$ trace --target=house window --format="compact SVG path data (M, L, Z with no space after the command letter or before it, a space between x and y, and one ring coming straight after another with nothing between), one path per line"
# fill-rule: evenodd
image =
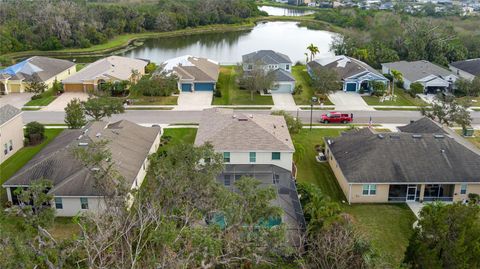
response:
M13 149L13 141L11 140L9 140L9 150L12 151Z
M286 68L287 71L290 70L290 64L289 66L287 63Z
M247 70L252 70L253 69L253 65L249 64L247 67Z
M280 152L272 152L272 160L280 160L281 154Z
M235 181L239 180L242 176L243 175L237 174L235 176Z
M88 198L81 197L80 200L81 205L81 209L88 209L89 207L88 202Z
M256 152L250 152L249 155L249 160L251 163L255 163L256 161Z
M230 161L230 152L224 152L223 155L224 161L225 163L229 163Z
M4 145L4 154L7 155L8 153L8 145L6 142Z
M460 194L466 194L467 192L467 184L462 184L461 187Z
M224 185L226 186L230 186L231 184L231 180L229 179L231 179L230 175L224 175Z
M376 184L364 184L363 187L362 194L366 196L371 196L376 195Z
M58 209L63 209L63 207L62 198L60 197L56 197L54 198L55 200L55 208Z

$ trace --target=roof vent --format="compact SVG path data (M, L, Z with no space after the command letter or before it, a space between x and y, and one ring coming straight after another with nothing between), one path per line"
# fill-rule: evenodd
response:
M92 169L91 167L91 171L100 171L100 168L96 167L93 167Z
M253 114L249 114L248 116L249 118L253 118Z
M423 137L422 136L421 134L413 134L412 137L413 138L419 139Z
M441 149L440 151L443 155L445 153L445 149Z
M443 139L445 136L441 134L434 134L434 138L439 139Z
M232 116L233 119L237 118L237 117L234 113Z
M81 135L76 139L79 140L83 138L83 135Z
M97 139L98 138L101 137L102 134L100 132L96 134Z
M332 145L333 143L333 141L329 139L328 138L327 143L328 145Z
M379 139L383 139L386 137L382 134L378 134L377 136Z
M390 138L393 139L399 140L400 138L400 136L398 135L390 135Z
M83 133L84 135L90 130L88 128L84 130Z
M88 146L88 142L80 142L79 141L78 146Z

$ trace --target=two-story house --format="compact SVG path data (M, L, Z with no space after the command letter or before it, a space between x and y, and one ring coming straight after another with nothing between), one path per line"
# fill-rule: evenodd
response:
M275 78L272 89L270 89L272 93L293 93L295 86L295 79L291 73L292 69L292 62L290 58L286 55L272 50L260 50L242 56L242 67L245 73L251 71L255 68L261 68L265 70L265 72L274 72Z

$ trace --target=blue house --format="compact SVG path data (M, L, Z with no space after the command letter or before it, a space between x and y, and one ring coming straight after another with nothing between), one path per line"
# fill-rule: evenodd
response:
M163 63L165 65L163 69L165 71L174 73L179 78L178 83L178 89L182 92L207 91L215 91L218 79L220 67L218 63L209 59L195 57L188 55L169 60Z
M319 69L326 68L335 70L342 82L342 90L346 92L372 92L372 81L378 81L384 83L386 86L390 81L379 72L365 63L354 58L341 55L327 58L317 59L307 63L307 70L310 76L313 78L315 69Z

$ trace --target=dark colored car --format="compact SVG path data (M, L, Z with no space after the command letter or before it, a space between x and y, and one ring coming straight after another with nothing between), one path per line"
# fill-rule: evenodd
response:
M320 121L322 123L347 123L352 122L352 119L350 115L348 114L344 114L337 112L330 112L326 114L324 114L322 115Z

